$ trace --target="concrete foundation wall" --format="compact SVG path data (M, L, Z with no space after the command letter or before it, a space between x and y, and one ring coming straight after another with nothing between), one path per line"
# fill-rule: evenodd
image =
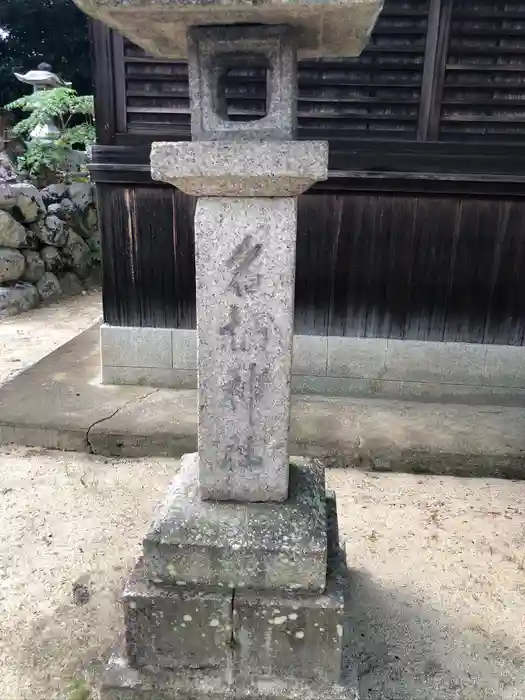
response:
M293 363L293 388L295 392L330 395L381 396L395 398L496 402L502 399L525 397L525 347L419 341L295 335L294 340ZM104 325L101 329L101 349L102 381L106 384L134 384L174 388L194 388L196 384L196 334L194 330L176 330L156 328L120 327Z

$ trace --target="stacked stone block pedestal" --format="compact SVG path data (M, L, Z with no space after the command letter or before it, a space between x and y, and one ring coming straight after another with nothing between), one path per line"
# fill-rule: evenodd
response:
M348 689L341 680L345 640L345 560L338 542L337 516L334 495L325 493L323 468L318 462L295 459L290 466L290 497L284 504L202 501L198 488L198 454L185 456L166 499L143 542L143 554L125 588L122 598L125 626L123 644L110 661L101 695L107 700L174 700L178 698L283 698L300 697L348 698Z

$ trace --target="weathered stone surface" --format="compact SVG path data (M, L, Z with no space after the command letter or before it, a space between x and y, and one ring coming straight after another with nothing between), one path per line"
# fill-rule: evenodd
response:
M92 265L92 258L90 248L79 235L70 229L69 232L66 245L63 247L62 252L66 265L81 278L85 278L89 275Z
M205 501L199 497L197 454L182 457L181 467L172 484L167 498L144 540L144 562L147 577L158 583L192 582L197 585L222 586L239 589L258 589L320 592L324 590L326 581L327 544L325 503L324 471L319 462L303 460L290 466L290 498L283 504L251 504Z
M32 225L28 228L26 228L26 242L24 248L33 250L37 252L42 245L34 230L34 225Z
M80 210L83 210L94 204L94 196L93 185L88 182L76 182L69 185L67 189L67 196L76 208Z
M22 284L20 283L13 286L5 287L0 286L0 319L14 316L38 306L39 302L39 296L35 287L30 284Z
M275 0L235 2L200 0L164 0L158 3L147 0L75 0L76 4L87 13L116 29L141 47L149 54L183 60L187 56L186 31L188 26L244 24L289 24L297 29L299 56L304 57L331 57L360 55L382 6L382 0L306 0L300 3L292 3L285 0Z
M29 183L18 183L14 182L7 184L0 184L0 209L4 209L10 211L15 211L18 218L28 224L33 223L45 215L45 209L42 198L37 188Z
M289 197L301 194L316 182L326 180L328 175L328 143L323 141L276 141L198 142L156 142L152 144L151 157L152 179L170 183L187 194L205 197Z
M199 474L201 496L206 499L246 501L284 501L288 495L288 444L295 266L296 200L291 198L257 199L204 198L197 203L195 218L199 393Z
M51 204L59 202L62 199L67 196L67 186L64 184L52 184L41 190L41 194L44 204L47 206Z
M38 252L33 250L25 249L22 252L26 262L23 278L24 281L34 283L38 282L44 274L46 269L44 262Z
M82 237L86 239L93 235L96 231L98 226L98 216L97 211L94 205L90 205L84 209L78 211L73 221L73 227Z
M41 195L35 187L29 184L24 183L13 186L17 194L17 202L16 206L20 214L23 221L28 224L35 222L44 216L46 212Z
M25 264L25 258L18 250L9 248L0 248L0 283L15 281L21 278L24 272Z
M60 284L56 276L51 272L45 272L41 279L35 284L40 298L43 301L51 301L56 299L60 296L61 292Z
M293 678L317 682L338 683L341 679L346 620L344 592L346 570L340 553L338 556L338 566L333 566L327 581L326 591L321 596L299 596L291 594L280 594L272 597L259 592L236 592L234 600L235 672L242 678L253 683L266 677Z
M65 223L57 217L53 215L49 215L42 221L33 224L31 228L39 239L45 244L60 247L66 243L68 235L68 229Z
M138 667L150 665L168 668L182 668L225 667L230 663L232 636L232 602L233 592L223 589L205 591L197 588L178 587L164 588L151 584L144 576L142 563L139 562L125 588L122 598L124 609L126 650L132 665Z
M91 251L93 261L101 261L101 237L100 230L97 229L86 241Z
M81 294L83 290L83 286L82 282L79 277L75 273L71 272L65 272L59 279L60 284L63 294L70 296Z
M58 249L53 246L46 246L40 250L40 254L44 263L45 270L51 272L56 275L60 275L64 268L64 261Z
M359 694L355 683L348 678L344 684L326 684L302 682L292 678L287 679L267 678L258 683L248 684L234 684L231 680L225 679L225 671L214 669L171 671L151 668L135 669L131 667L128 661L120 650L112 655L104 676L100 696L101 700L179 700L187 698L194 700L359 700Z
M189 79L191 114L191 131L193 140L256 139L293 139L296 123L296 49L293 29L288 26L261 25L254 27L198 27L189 31ZM228 71L237 68L245 69L249 66L267 69L268 78L267 91L267 113L260 119L244 121L229 119L225 90L225 79Z
M0 247L19 248L25 244L27 236L25 227L13 218L10 213L0 210Z
M4 152L0 152L0 183L12 182L16 182L17 176L16 171L14 165L7 154Z
M67 197L56 203L50 204L48 207L48 214L56 216L66 223L71 224L74 219L76 209L73 202Z

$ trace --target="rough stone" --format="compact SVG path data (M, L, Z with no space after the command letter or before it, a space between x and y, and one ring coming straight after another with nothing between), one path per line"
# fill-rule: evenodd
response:
M46 269L44 262L37 251L26 249L22 251L26 262L25 268L23 276L23 280L27 282L34 283L38 282L44 274Z
M47 206L54 203L60 202L63 198L67 196L67 186L64 184L52 184L41 190L41 194L43 202Z
M42 244L40 240L37 236L34 229L34 225L32 225L28 228L26 228L26 242L24 248L33 250L38 251Z
M300 3L291 3L284 0L267 0L263 2L232 2L201 0L189 3L185 0L170 0L153 3L149 0L75 0L76 4L88 14L116 29L144 49L148 54L176 59L185 59L187 55L186 31L188 26L246 24L287 24L296 27L299 57L346 57L359 55L366 42L382 6L382 0L325 0L321 2L314 0L306 0Z
M17 195L16 203L16 207L19 212L22 219L26 224L34 223L44 216L46 212L41 195L35 186L25 183L13 186Z
M229 664L231 653L232 629L232 591L223 590L205 591L195 588L180 587L164 588L150 583L144 576L142 562L139 562L125 588L122 598L124 610L126 651L132 665L138 667L151 665L166 668L182 668L223 667Z
M0 283L15 281L21 278L24 272L25 266L25 258L18 250L9 248L0 248Z
M234 628L236 672L244 679L251 682L268 677L292 678L337 684L341 679L345 616L343 578L333 573L328 579L326 592L320 596L277 595L272 597L256 592L240 592L234 596Z
M94 193L92 184L88 182L76 182L69 185L67 189L67 196L77 210L83 210L94 204Z
M195 219L196 271L198 330L198 366L200 381L199 412L199 476L201 496L207 499L246 501L284 501L288 495L288 445L295 264L296 200L292 198L251 199L204 198L197 203Z
M40 250L40 254L45 266L45 270L59 276L64 268L64 261L62 256L57 248L53 246L46 246Z
M79 277L75 273L71 272L65 272L59 279L60 284L63 294L70 296L81 294L84 288L82 282Z
M66 243L62 250L63 255L66 265L82 279L88 277L92 266L92 258L90 248L79 235L70 229Z
M77 211L76 215L73 220L73 228L84 238L88 238L94 234L97 230L98 224L98 216L97 211L94 205L90 205L82 210Z
M19 219L27 224L34 223L45 215L45 209L42 198L37 188L29 183L18 183L14 182L0 185L0 209L4 209L9 211L13 211Z
M97 229L86 241L91 251L93 260L96 261L100 261L101 257L101 237L100 230Z
M316 182L326 180L328 175L328 143L321 141L276 141L198 142L156 142L152 144L151 157L152 179L169 183L186 193L194 196L249 197L289 197L299 195Z
M5 287L0 286L0 319L14 316L38 306L39 302L39 296L35 287L30 284L22 284L20 283L13 286Z
M191 131L193 140L256 139L293 139L296 123L296 53L293 29L287 26L261 25L256 27L199 27L189 31L189 80L191 111ZM229 118L225 90L225 78L229 70L237 68L246 69L247 65L266 69L268 78L266 114L261 119L247 121L237 120L233 121Z
M20 248L25 244L27 236L25 227L14 219L8 212L0 210L0 246L11 248Z
M326 580L327 543L325 503L324 470L317 461L295 461L290 467L290 498L283 504L250 504L201 500L198 488L198 456L194 454L182 457L181 467L172 484L167 498L144 540L144 563L148 579L158 583L192 582L196 585L223 586L239 589L260 589L318 593L324 591Z
M46 245L50 245L60 247L66 244L68 233L68 229L64 222L60 220L57 216L51 215L46 217L44 221L33 224L31 228L39 239Z
M48 214L56 216L66 223L71 224L74 220L76 209L73 203L70 199L66 197L59 202L48 205Z
M0 151L0 183L12 182L16 182L17 178L16 170L12 162L6 152Z
M45 302L54 300L60 296L61 292L60 284L56 276L51 272L46 272L36 284L36 286L40 299Z

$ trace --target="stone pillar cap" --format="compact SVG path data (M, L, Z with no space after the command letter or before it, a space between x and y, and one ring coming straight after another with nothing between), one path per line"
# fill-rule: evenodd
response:
M347 57L359 55L365 45L383 4L382 0L137 0L73 0L83 11L94 18L102 21L123 34L151 55L184 60L187 56L186 32L189 26L256 24L287 24L297 28L298 50L299 57Z
M152 144L151 159L151 170L153 179L169 183L186 193L193 196L250 197L278 197L297 196L317 182L328 178L328 143L323 141L260 141L198 142L157 142Z

